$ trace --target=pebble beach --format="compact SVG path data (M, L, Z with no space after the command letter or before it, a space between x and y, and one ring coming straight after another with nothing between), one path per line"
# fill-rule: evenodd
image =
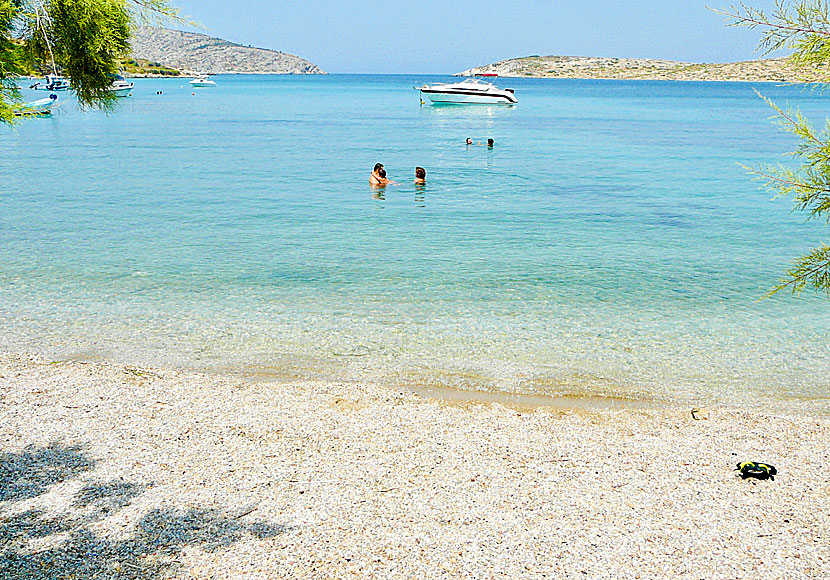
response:
M830 418L823 414L680 408L607 407L587 410L468 401L453 402L361 383L255 380L249 377L132 367L97 361L56 361L32 355L0 354L0 578L253 578L708 578L820 579L830 577ZM737 461L762 460L778 467L775 481L742 480L734 470Z

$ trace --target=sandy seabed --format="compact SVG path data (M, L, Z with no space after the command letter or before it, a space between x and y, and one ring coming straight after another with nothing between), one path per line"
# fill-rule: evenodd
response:
M366 384L252 381L246 378L127 367L106 363L52 362L31 355L0 354L0 579L61 578L557 578L830 579L830 418L820 414L763 414L724 409L702 411L693 418L689 408L569 410L516 408L494 403L450 403ZM780 471L775 481L741 480L733 469L739 460L768 460Z

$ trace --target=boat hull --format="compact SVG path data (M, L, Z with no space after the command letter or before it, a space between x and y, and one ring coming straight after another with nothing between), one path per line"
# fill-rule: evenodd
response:
M495 104L508 105L516 104L517 100L512 95L500 94L480 94L457 92L446 92L426 90L422 89L421 91L433 104L480 104L491 105Z
M71 86L67 83L68 84L49 85L38 83L33 84L28 88L35 90L50 91L48 92L63 91L68 90Z
M24 104L20 108L13 111L14 115L19 116L28 116L47 115L51 114L51 110L58 100L56 96L55 96Z

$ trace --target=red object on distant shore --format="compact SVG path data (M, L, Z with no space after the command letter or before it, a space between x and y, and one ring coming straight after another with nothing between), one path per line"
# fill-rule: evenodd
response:
M481 73L477 76L486 77L496 77L499 75L496 73Z

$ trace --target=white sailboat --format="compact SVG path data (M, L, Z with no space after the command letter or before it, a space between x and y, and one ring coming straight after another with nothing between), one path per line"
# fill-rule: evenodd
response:
M53 68L54 74L46 75L45 80L34 83L29 88L34 90L57 91L66 90L70 88L70 82L65 78L57 74L57 73L53 62Z
M29 89L39 90L58 91L70 89L70 83L68 79L58 75L53 52L49 40L48 36L43 29L43 38L46 44L50 57L52 69L52 75L47 74L43 82L37 82L30 86ZM41 7L36 4L34 8L38 26L41 26L39 11Z

